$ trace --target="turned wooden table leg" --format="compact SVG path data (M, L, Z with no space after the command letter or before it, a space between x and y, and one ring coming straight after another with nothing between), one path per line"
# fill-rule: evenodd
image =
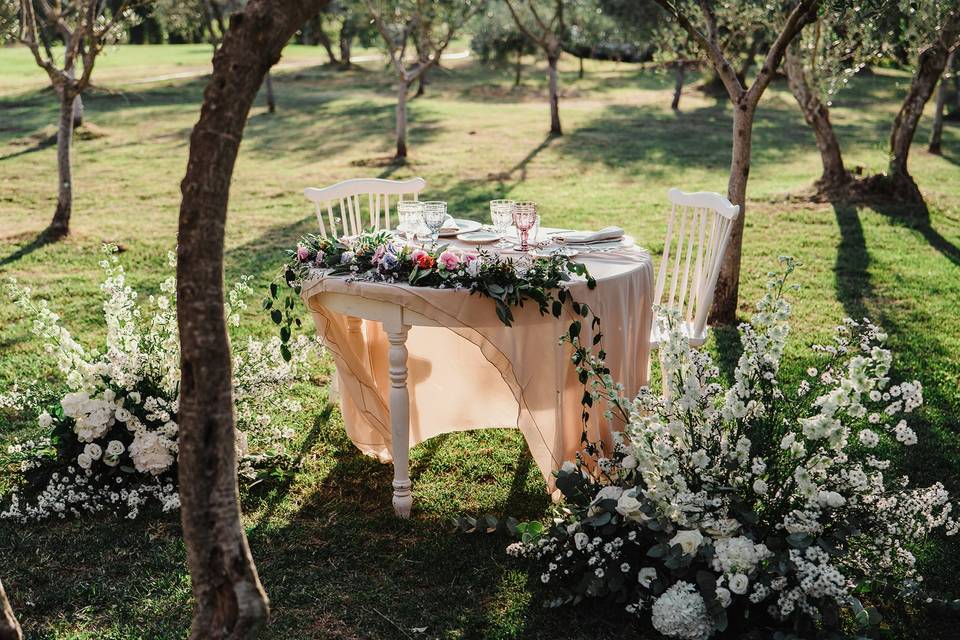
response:
M391 384L390 395L390 414L392 437L392 449L394 469L393 492L393 505L398 517L409 518L412 505L411 482L409 478L409 395L407 387L407 352L406 343L409 326L401 324L393 326L385 326L390 346L389 351L389 372Z

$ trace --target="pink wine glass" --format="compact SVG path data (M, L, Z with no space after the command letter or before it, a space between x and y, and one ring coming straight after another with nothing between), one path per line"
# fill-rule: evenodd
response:
M528 241L529 231L536 225L537 219L537 206L535 202L529 201L515 203L513 210L513 221L520 234L521 245L520 246L520 251L525 253L529 251Z

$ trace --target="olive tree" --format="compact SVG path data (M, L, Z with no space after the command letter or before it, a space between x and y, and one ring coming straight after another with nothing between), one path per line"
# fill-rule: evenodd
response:
M467 0L448 0L440 1L418 0L366 0L367 7L382 38L392 66L397 76L396 133L396 147L395 160L404 161L407 156L407 96L410 86L432 67L438 64L442 55L457 32L480 8L480 3ZM408 44L414 36L417 40L419 50L413 60L407 60Z
M565 4L564 0L553 0L549 2L542 0L505 0L511 14L520 30L536 44L545 54L548 65L549 100L550 106L550 133L554 135L563 135L559 113L559 85L558 64L562 51L562 40L566 30L564 14Z
M300 27L326 4L324 0L250 0L242 10L233 15L213 60L213 71L205 90L199 118L192 131L186 173L181 184L182 199L179 216L177 255L177 314L181 351L181 383L179 413L179 477L181 518L195 604L190 640L240 640L255 637L266 621L269 609L267 597L260 583L242 525L238 494L230 350L224 311L223 257L229 186L250 108L268 70L279 60L283 48Z
M57 138L58 195L54 216L46 232L48 238L54 240L68 235L73 199L71 156L75 101L90 85L95 62L105 46L122 35L125 21L137 19L124 2L113 12L103 0L78 0L39 3L42 13L37 16L34 0L21 0L19 5L20 17L19 39L30 51L37 65L46 72L60 103ZM62 39L64 47L62 56L56 54L42 34L43 28L50 29Z
M732 228L731 237L722 265L710 318L715 322L729 324L734 323L736 316L747 183L750 171L753 124L758 102L771 82L788 46L804 26L815 19L820 0L790 0L783 18L778 24L775 37L771 38L762 63L752 83L738 77L736 69L725 51L714 2L710 0L655 0L691 37L711 63L722 81L733 108L733 136L730 173L727 191L728 200L741 207L741 212ZM743 4L749 4L754 0L745 0Z

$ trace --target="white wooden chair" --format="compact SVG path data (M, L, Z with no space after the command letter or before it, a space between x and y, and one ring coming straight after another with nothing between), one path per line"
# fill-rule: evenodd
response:
M707 315L711 307L723 257L726 250L734 222L741 209L719 194L711 192L687 193L673 187L667 194L672 206L667 225L666 238L657 279L654 299L661 307L679 312L684 320L683 329L693 347L699 347L705 342L707 334ZM651 334L651 347L656 348L664 339L655 320Z
M395 196L394 209L397 202L406 199L416 200L420 191L426 187L426 181L422 178L418 177L405 181L399 181L371 178L350 179L325 188L305 188L304 195L315 204L317 217L321 234L324 238L356 235L369 228L377 230L391 228L391 196ZM367 214L363 214L365 202Z

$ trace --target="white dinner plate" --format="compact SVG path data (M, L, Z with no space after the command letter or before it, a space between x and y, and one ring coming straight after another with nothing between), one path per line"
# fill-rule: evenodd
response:
M499 235L493 232L485 231L461 232L456 236L458 240L470 243L483 244L497 241L500 237Z
M556 255L562 255L571 258L579 254L577 249L566 246L554 246L534 250L531 252L534 256L547 258Z
M464 219L453 219L458 228L454 229L441 230L439 234L440 237L452 237L459 234L475 232L480 230L482 226L481 223L475 221Z

